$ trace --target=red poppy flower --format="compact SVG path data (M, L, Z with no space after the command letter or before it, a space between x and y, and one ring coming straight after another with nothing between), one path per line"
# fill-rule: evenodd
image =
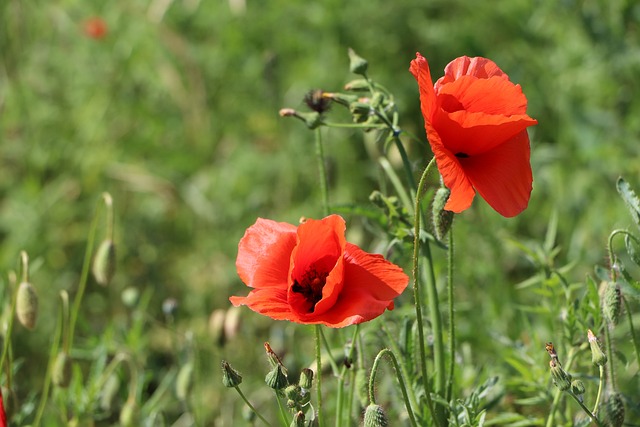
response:
M342 327L371 320L394 306L393 299L400 295L408 284L408 278L400 268L379 255L370 254L345 240L345 220L337 215L332 215L320 220L308 220L297 227L292 225L260 218L248 229L240 242L236 265L239 276L245 284L254 289L245 297L232 296L230 300L234 306L245 305L252 310L277 320L287 320L304 324L322 324L332 327Z
M6 415L5 413L3 399L1 389L0 392L0 427L5 427L7 426L6 419Z
M104 20L98 17L94 17L85 21L83 25L83 29L85 34L89 37L95 39L100 39L105 37L108 31L108 27Z
M445 185L451 190L451 195L444 209L459 213L470 207L477 191L497 212L506 217L513 217L527 208L532 188L529 139L526 128L538 123L526 114L527 100L519 85L513 84L505 73L491 60L479 57L471 58L464 56L456 59L446 66L444 75L433 85L427 60L418 53L411 63L410 70L418 82L422 113L424 117L427 136Z

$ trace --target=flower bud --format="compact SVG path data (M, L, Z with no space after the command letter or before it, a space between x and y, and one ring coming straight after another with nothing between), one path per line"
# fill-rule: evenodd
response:
M304 368L301 372L299 380L299 386L304 390L309 390L311 389L313 380L314 372L312 369L308 368Z
M239 372L232 368L227 361L222 361L223 383L225 387L236 387L242 383L242 377Z
M99 404L100 408L106 412L109 412L111 409L120 387L120 380L117 374L111 374L107 379L104 384L101 391Z
M361 57L351 48L349 48L348 53L350 61L350 71L355 74L365 75L368 67L368 61Z
M284 390L284 395L287 400L287 406L290 408L295 408L300 405L301 397L301 388L297 385L291 385L287 386Z
M28 282L22 282L19 286L16 299L16 314L19 321L24 327L30 330L34 329L36 324L38 311L38 297L35 288Z
M284 388L288 385L288 380L283 367L281 364L276 364L272 370L266 375L265 380L266 384L271 388L275 390L280 390Z
M577 396L579 396L585 393L585 388L584 383L580 380L573 380L571 383L571 392Z
M383 409L380 405L374 404L369 404L366 409L364 419L364 427L386 427L389 425L388 420L385 413Z
M57 356L54 363L52 375L52 381L55 386L62 388L67 388L70 383L72 372L72 361L70 357L66 351L60 351Z
M432 203L432 220L434 233L439 241L443 241L452 224L454 215L452 211L445 210L444 207L448 199L451 192L448 188L442 187L437 190Z
M367 80L363 79L357 79L351 81L346 84L345 83L344 89L348 91L360 92L369 91L370 91L370 84Z
M104 239L98 248L95 255L92 268L92 272L97 283L103 286L107 286L111 281L115 273L116 265L116 257L115 246L112 240L108 239Z
M559 364L556 359L552 359L550 362L551 373L552 379L557 388L562 391L566 391L570 389L572 380L571 375L566 372Z
M303 412L302 411L298 411L294 416L292 421L290 425L290 427L305 427L305 416Z
M176 396L181 400L186 400L192 385L193 366L193 362L186 362L180 369L177 376L176 381Z
M329 110L331 101L331 97L325 96L325 93L320 89L315 89L310 91L305 94L304 99L305 104L312 110L320 114L322 114Z
M140 425L139 420L139 408L135 399L129 398L125 403L122 408L119 417L121 427L136 427Z
M624 403L622 397L620 393L615 393L610 396L605 405L604 412L604 419L605 425L612 427L622 427L625 417L625 412Z
M621 309L621 293L619 285L616 283L610 281L606 283L602 304L602 311L605 318L610 324L616 325L618 322Z
M588 341L591 349L592 357L592 364L599 366L604 366L607 362L607 357L600 347L597 338L589 328L587 335L588 335Z

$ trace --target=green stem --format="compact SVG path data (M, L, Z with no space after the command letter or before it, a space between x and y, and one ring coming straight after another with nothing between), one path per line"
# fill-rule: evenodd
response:
M44 411L45 406L48 399L49 389L51 384L53 367L58 353L60 337L61 337L66 317L65 310L68 312L68 294L63 290L60 294L61 298L63 301L63 305L60 312L59 321L57 324L52 345L50 350L49 359L43 385L42 393L36 414L33 424L34 427L39 427ZM65 300L66 296L66 305L64 304Z
M102 195L106 210L106 218L107 226L106 233L107 239L113 241L114 227L113 201L113 200L110 194L105 191Z
M343 402L344 398L343 393L345 378L346 373L348 368L344 363L338 376L337 393L336 420L336 427L341 427L343 420ZM348 353L345 357L349 360L351 360L353 356L357 338L359 330L359 323L355 328L353 336L351 342L351 346ZM349 405L349 409L351 408Z
M318 164L320 190L321 192L322 204L323 216L329 216L329 203L328 194L327 177L325 165L323 146L322 140L321 129L317 128L315 134L315 141L317 162Z
M608 358L607 369L607 373L609 381L609 389L616 390L616 385L614 367L614 362L612 344L609 327L608 323L605 321L604 329L606 353Z
M623 297L623 301L625 305L626 312L629 323L630 332L635 351L638 365L640 365L640 346L638 342L633 324L633 319L630 305L626 298Z
M240 389L239 386L234 387L245 403L260 420L266 425L270 427L272 427L270 423L261 415L249 401Z
M327 354L329 361L330 366L331 364L333 374L337 376L338 375L339 375L340 368L338 367L337 363L334 358L330 347L323 330L320 327L320 335Z
M94 214L90 228L83 264L79 285L72 307L72 309L68 332L69 334L69 348L73 348L73 343L76 324L85 290L87 285L92 253L94 244L98 218L99 214L99 206L100 202L98 202L98 206Z
M597 414L598 408L599 406L603 388L604 380L604 366L599 366L599 382L597 394L596 399L594 405L593 414Z
M315 325L314 329L315 329L316 357L316 375L317 379L316 383L317 393L317 419L319 427L323 427L324 426L322 414L322 373L321 350L321 325Z
M288 419L288 416L286 411L282 404L280 397L276 391L276 400L278 404L280 417L283 427L289 427L290 423Z
M396 146L400 154L403 164L405 170L406 170L408 182L411 189L415 189L416 187L415 181L413 175L412 167L410 162L406 151L399 137L395 134L396 130L393 129L394 134L393 139Z
M11 301L10 314L6 331L5 333L3 346L2 355L0 359L0 372L1 372L8 354L11 342L11 338L16 309L17 296L18 284L16 283L15 276L13 275L13 280L14 290L11 296ZM8 369L8 373L12 370Z
M371 372L369 382L369 399L371 404L376 404L375 395L375 379L380 362L385 355L391 359L400 387L412 427L417 427L417 423L409 399L404 379L402 374L396 357L392 350L387 347L379 352L374 361Z
M403 354L399 347L397 343L397 336L392 336L390 331L387 326L383 324L383 329L388 337L388 341L393 352L399 354ZM419 407L417 401L414 389L410 387L408 390L409 394L409 397L412 407L417 408ZM411 377L405 363L403 363L403 358L401 358L399 362L400 369L402 374L405 378L411 378Z
M419 182L416 194L414 217L414 234L413 267L412 271L413 277L414 302L418 327L419 345L420 349L422 378L425 390L425 397L430 412L437 426L444 424L444 413L440 409L436 415L431 397L431 389L427 372L427 361L422 312L422 295L419 274L420 227L421 211L420 204L429 172L435 161L435 156L426 167ZM441 394L444 381L444 371L442 353L442 344L441 327L439 317L439 312L435 313L431 312L434 341L434 358L436 373L436 392ZM437 295L433 278L432 261L428 242L425 242L424 251L428 262L427 287L431 311L438 309Z
M449 230L448 253L448 273L447 278L448 300L449 322L449 371L447 385L446 400L450 401L452 397L452 393L454 378L455 356L455 319L454 296L453 276L454 254L453 224Z
M602 426L601 422L599 420L584 404L573 392L569 391L566 392L580 405L580 406L583 410L598 426Z
M547 420L546 427L553 427L555 424L555 414L557 410L562 392L556 388L555 394L551 406ZM575 347L571 347L568 354L565 370L570 370L575 358L578 354Z

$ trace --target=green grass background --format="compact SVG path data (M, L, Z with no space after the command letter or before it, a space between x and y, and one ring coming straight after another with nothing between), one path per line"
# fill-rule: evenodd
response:
M632 224L614 185L619 174L640 187L640 79L640 4L622 0L522 0L282 1L116 0L108 2L69 0L4 0L0 5L0 263L7 307L7 271L16 270L19 251L25 249L32 259L31 281L38 288L41 304L37 332L16 329L14 357L21 362L13 380L24 420L32 416L24 402L36 402L58 313L58 291L77 289L90 222L103 190L114 195L119 272L107 290L90 283L83 305L76 344L84 378L90 378L91 359L123 348L135 353L149 380L138 393L144 397L194 353L198 364L191 410L201 425L230 425L242 410L238 397L220 387L219 361L225 357L244 374L249 389L268 402L268 393L257 390L267 367L261 343L268 340L302 367L313 362L312 343L292 350L290 338L310 332L302 327L272 322L244 309L241 334L223 346L215 344L206 329L211 311L229 308L228 296L248 291L237 278L234 265L238 240L258 216L295 223L300 216L319 217L320 209L312 134L299 122L277 116L281 106L303 110L302 96L312 87L336 92L349 80L347 48L352 47L370 62L369 75L395 93L403 129L424 137L417 87L407 68L418 50L428 59L435 79L449 61L461 55L490 57L521 86L530 101L528 111L540 124L531 130L534 189L528 210L515 219L503 219L478 198L471 209L456 218L456 284L460 348L465 368L460 370L462 391L480 378L500 374L506 391L498 409L543 417L550 402L543 399L524 409L512 401L542 393L548 373L544 341L559 341L563 326L554 288L514 287L537 272L538 265L513 242L532 248L543 244L551 219L557 214L557 266L573 263L569 281L580 284L596 264L606 264L605 240L612 229ZM366 204L381 174L376 162L379 152L361 132L330 130L323 134L331 171L330 197L333 204ZM83 35L82 22L95 15L107 21L109 33L98 41ZM122 304L120 293L133 286L148 298L148 305L134 314ZM431 155L425 145L410 143L408 147L417 174ZM187 410L167 393L162 408L171 423ZM350 240L371 245L364 222L353 216ZM162 301L175 297L179 307L170 326L162 312ZM400 300L397 317L411 312L409 292ZM637 366L633 365L626 388L637 390ZM514 368L515 353L537 370ZM61 420L51 404L48 426ZM143 324L143 332L131 332L134 324ZM522 388L520 381L540 387Z

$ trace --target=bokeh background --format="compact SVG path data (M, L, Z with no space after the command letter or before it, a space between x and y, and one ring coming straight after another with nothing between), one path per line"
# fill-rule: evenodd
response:
M19 362L13 384L21 405L16 419L30 419L43 379L51 338L58 317L60 289L75 294L90 225L104 190L114 196L118 271L108 289L90 284L83 304L75 357L86 362L77 371L77 385L91 378L91 361L122 349L135 353L149 380L138 391L142 397L175 380L176 370L188 360L195 360L194 390L190 410L172 398L171 388L158 403L170 423L189 412L198 425L240 425L241 400L220 386L219 360L227 359L245 375L249 392L266 402L258 388L267 369L262 343L269 340L277 351L295 354L299 366L313 362L312 345L291 349L291 338L310 331L272 322L244 309L236 336L229 334L223 346L208 324L212 311L229 309L228 296L248 291L236 276L234 264L238 240L258 216L294 223L302 216L317 217L321 214L312 134L301 122L277 116L281 106L305 110L302 100L308 89L340 90L349 79L347 48L351 47L369 61L369 75L396 95L403 130L424 137L417 87L407 68L418 50L428 59L435 79L450 60L461 55L490 57L522 87L529 100L528 113L540 122L531 130L534 189L529 209L513 220L500 217L478 198L470 210L456 218L456 279L460 347L466 356L466 381L501 374L504 398L496 404L535 417L543 417L548 404L543 398L526 410L504 400L528 397L518 381L545 384L547 362L543 344L562 331L562 318L553 302L553 288L517 285L536 275L543 263L563 266L570 281L581 284L596 264L606 265L606 238L612 229L632 224L614 185L622 174L633 186L640 187L640 4L630 0L436 0L268 1L134 0L102 2L73 0L5 0L0 3L0 258L4 306L8 306L8 272L17 268L19 250L26 250L31 258L31 279L40 295L40 317L36 332L16 329L14 355ZM379 147L360 131L331 129L323 133L330 170L330 198L334 205L370 205L368 198L380 180ZM352 241L375 247L364 220L350 215ZM425 144L407 144L417 175L431 155ZM97 39L86 34L85 23L95 16L104 21L108 32ZM141 304L134 310L124 304L121 293L129 287L139 292ZM513 352L540 371L521 368L503 359ZM48 426L60 421L59 413L51 408ZM176 303L176 310L166 315L167 298ZM399 310L410 305L409 295L403 296ZM105 414L104 426L114 421ZM540 395L534 386L529 397Z

